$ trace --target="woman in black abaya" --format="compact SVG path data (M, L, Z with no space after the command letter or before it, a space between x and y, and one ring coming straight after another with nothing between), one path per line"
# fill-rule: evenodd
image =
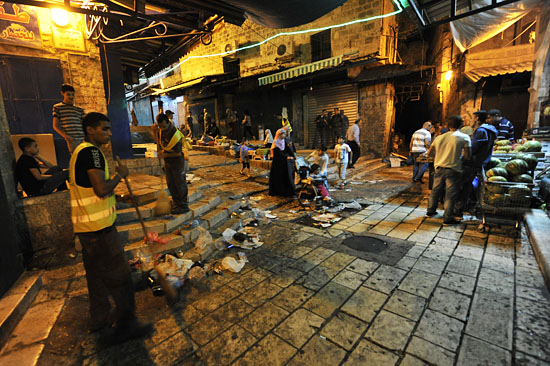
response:
M286 130L283 128L278 130L271 147L271 153L272 161L269 179L269 194L273 196L278 196L291 197L295 195L294 174L294 155L291 149L285 141L286 134Z

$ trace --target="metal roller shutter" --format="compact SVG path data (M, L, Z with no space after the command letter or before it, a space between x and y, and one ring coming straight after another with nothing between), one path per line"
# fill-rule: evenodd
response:
M358 89L356 85L341 85L343 86L331 87L313 91L307 94L307 103L303 103L307 106L304 117L306 121L305 138L308 146L312 147L313 142L315 135L315 118L321 113L324 108L330 111L337 107L344 110L345 114L348 118L351 124L357 119L358 113Z

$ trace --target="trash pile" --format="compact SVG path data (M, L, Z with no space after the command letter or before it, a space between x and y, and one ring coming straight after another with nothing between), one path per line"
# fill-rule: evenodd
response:
M166 280L173 289L180 291L186 282L197 282L215 274L222 275L225 271L233 273L239 273L248 261L246 254L242 251L236 252L231 249L252 250L260 247L264 244L260 239L259 228L263 223L278 218L269 211L263 211L253 207L249 200L243 199L239 213L232 214L232 218L238 218L238 225L235 229L227 228L217 240L212 237L211 233L201 226L199 220L194 220L185 223L173 233L180 234L186 229L193 229L198 231L198 236L193 242L193 247L188 250L175 250L170 252L158 254L151 254L148 247L137 250L134 254L134 258L129 261L136 282L144 280L152 290L154 296L163 296L165 292L160 285L158 270L166 275ZM149 233L148 237L150 242L163 245L169 241L161 238L156 233ZM207 259L217 252L216 258L207 262ZM230 252L225 255L219 256L224 252ZM258 198L251 201L257 202Z

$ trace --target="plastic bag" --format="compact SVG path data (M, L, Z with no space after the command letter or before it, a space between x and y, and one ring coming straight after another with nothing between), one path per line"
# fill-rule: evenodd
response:
M248 261L248 260L245 254L241 252L238 253L239 257L238 259L237 259L231 256L228 256L222 259L221 264L221 269L236 273L240 272L244 266Z
M199 226L198 229L199 233L199 237L195 240L194 245L194 247L201 250L205 248L213 243L213 239L210 233L204 228Z
M222 236L225 241L229 242L237 232L229 228L228 228L223 232Z
M194 262L188 259L178 258L174 256L167 254L164 259L164 262L159 263L157 266L168 275L175 276L182 278L186 275L190 268L193 266Z

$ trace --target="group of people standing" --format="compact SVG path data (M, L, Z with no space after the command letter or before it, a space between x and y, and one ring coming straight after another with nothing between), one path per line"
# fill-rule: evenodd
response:
M339 137L343 136L349 124L349 120L343 109L336 107L331 113L327 109L323 109L321 114L315 118L315 135L313 143L313 146L319 146L318 144L326 146L335 145Z
M412 181L422 183L422 177L428 166L427 163L417 161L420 156L433 156L435 169L434 182L428 204L426 216L436 216L439 199L444 195L444 208L443 223L449 225L458 224L471 201L477 198L473 193L472 180L481 173L482 167L488 163L492 155L493 147L496 140L501 139L514 140L514 128L512 123L502 116L501 112L495 108L489 111L481 110L474 112L474 125L464 128L462 116L452 116L448 118L447 123L448 131L443 131L432 140L431 131L433 126L431 121L424 122L423 127L413 134L410 145L411 156L414 164Z

